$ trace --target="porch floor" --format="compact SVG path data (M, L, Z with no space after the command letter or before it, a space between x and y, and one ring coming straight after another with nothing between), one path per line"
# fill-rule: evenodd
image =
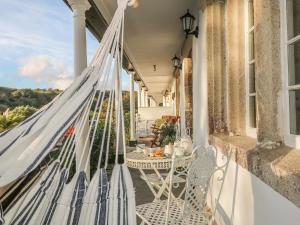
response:
M136 205L139 205L151 202L154 200L154 197L149 188L146 184L140 177L141 174L140 173L137 169L130 169L130 172L133 180L133 184L135 188L136 192ZM136 224L140 224L141 222L141 221L138 217L138 223ZM217 225L217 223L212 224L215 225Z

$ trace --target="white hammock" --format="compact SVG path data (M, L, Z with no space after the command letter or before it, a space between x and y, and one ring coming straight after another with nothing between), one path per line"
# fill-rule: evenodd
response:
M0 205L0 225L3 225L4 224L3 213L2 207Z
M4 214L5 224L20 225L33 225L37 224L50 225L88 224L135 225L135 202L134 191L130 175L126 166L117 164L119 151L125 151L125 143L121 83L120 79L122 67L124 15L128 0L118 0L118 7L110 25L104 35L100 46L91 63L72 84L72 85L47 105L17 127L7 132L0 134L0 187L7 185L25 176L35 169L48 154L52 151L56 144L64 135L68 128L75 127L74 132L63 139L63 146L57 159L49 166L36 184L27 191L9 211ZM105 115L105 125L101 140L101 145L98 164L98 169L89 185L86 180L86 173L93 144L87 144L94 142L98 124L102 117L99 115ZM83 149L88 156L88 160L84 162L84 151L78 165L85 165L85 169L76 173L68 184L67 182L70 168L75 157L75 150L76 140L82 136L85 123L90 115L90 111L94 111ZM113 108L116 112L116 165L109 185L106 172L107 166L113 114ZM103 103L108 94L109 98L107 110L103 110ZM105 166L101 170L101 162L105 155ZM0 224L2 218L0 213Z

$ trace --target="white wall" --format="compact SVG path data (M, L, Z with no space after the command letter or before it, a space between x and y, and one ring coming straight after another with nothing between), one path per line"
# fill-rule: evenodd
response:
M169 115L175 115L173 108L174 107L142 107L138 108L139 119L143 121L144 120L155 120L161 118L162 116Z
M230 161L227 174L225 178L224 184L219 202L219 206L217 211L218 223L220 225L230 225L228 224L237 225L300 225L300 209L284 197L275 191L269 186L240 166L233 161ZM212 205L212 199L217 199L220 188L222 182L217 181L217 176L215 176L211 183L211 192L209 195L209 204ZM223 161L221 155L219 154L218 163L222 164Z

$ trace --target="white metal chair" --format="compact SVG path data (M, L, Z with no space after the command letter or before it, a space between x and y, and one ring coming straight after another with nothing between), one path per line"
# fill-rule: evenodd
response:
M178 188L182 183L183 185L186 181L186 177L188 169L191 164L192 160L195 159L196 155L197 148L195 148L189 157L182 161L181 162L179 157L177 160L175 165L172 161L172 165L173 173L176 173L175 174L172 179L167 179L169 175L169 173L168 172L159 174L155 173L147 174L147 178L149 183L155 188L158 190L161 189L161 188L165 181L170 187L170 182L172 182L173 186L173 187ZM166 197L168 197L168 191L164 191L163 194ZM140 176L141 179L145 180L144 176ZM175 171L179 168L180 171ZM170 190L169 187L166 189ZM173 170L173 167L177 167L175 168ZM170 173L172 172L171 170Z
M138 217L142 219L142 224L155 225L207 225L212 223L212 214L207 210L205 210L206 200L209 184L212 176L221 167L217 167L216 160L216 152L214 151L214 147L211 146L206 149L204 148L198 148L197 152L198 156L191 164L189 168L188 167L186 188L176 198L172 193L172 191L169 192L168 200L162 200L137 206L136 210ZM181 176L187 172L178 167L176 158L173 157L172 175L169 182L170 186L170 190L172 190L173 179L177 176Z

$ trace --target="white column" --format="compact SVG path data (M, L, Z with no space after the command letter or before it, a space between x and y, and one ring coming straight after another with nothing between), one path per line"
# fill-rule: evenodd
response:
M206 49L206 27L205 16L202 11L199 11L199 26L200 30L199 34L199 38L193 38L193 61L199 63L193 63L193 140L195 145L208 146L208 131L209 133L208 124L208 89L207 72Z
M141 89L141 107L145 107L145 89L147 88L143 87Z
M150 99L150 106L152 107L156 107L156 102L153 97L151 98Z
M170 105L170 97L169 93L166 97L166 106L169 107Z
M163 96L163 107L167 106L166 105L166 98L167 97Z
M148 93L148 90L145 90L145 101L144 99L145 103L144 107L149 107Z
M74 41L74 72L75 76L79 76L82 72L87 66L87 59L86 38L86 26L85 19L86 21L85 13L90 7L88 0L68 0L69 3L73 11Z
M69 3L73 11L74 46L74 73L75 77L79 76L82 72L87 66L87 59L86 38L86 26L85 19L86 21L85 13L90 7L89 1L85 0L68 0ZM79 171L84 169L88 159L88 153L87 149L89 149L90 145L89 140L86 144L89 128L88 117L85 123L82 134L81 136L76 138L76 145L75 149L76 153L76 170ZM89 179L89 165L88 165L86 173L88 181ZM84 152L84 155L81 154ZM85 145L85 150L84 148Z
M138 91L137 95L138 99L138 108L141 107L141 88L139 84L138 86Z
M134 84L134 72L130 72L129 76L130 76L129 84L130 96L130 141L134 141L136 140L135 127L135 101Z

